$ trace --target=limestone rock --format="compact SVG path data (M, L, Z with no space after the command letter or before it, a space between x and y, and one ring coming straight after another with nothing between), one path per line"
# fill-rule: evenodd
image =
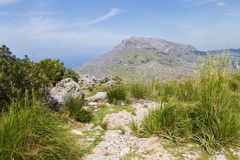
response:
M99 93L95 93L97 94L91 97L87 98L88 102L94 102L105 101L107 96L107 92L97 92Z
M66 97L71 96L76 98L80 98L82 94L81 93L81 89L78 83L74 82L71 78L66 78L56 84L56 85L50 92L49 99L49 103L52 104L54 103L63 104L66 98Z
M130 130L128 126L129 122L133 119L133 115L130 113L124 110L125 111L122 111L117 113L113 113L106 116L103 120L104 123L105 121L108 125L108 129L112 130L116 129L120 128L119 127L124 129L128 133L130 133Z

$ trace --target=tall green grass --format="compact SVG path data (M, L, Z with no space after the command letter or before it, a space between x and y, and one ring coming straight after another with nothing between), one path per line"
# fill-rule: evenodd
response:
M86 122L90 122L92 120L93 116L92 112L87 110L83 108L84 104L84 99L80 99L72 97L68 97L66 100L64 105L66 110L69 112L70 117L74 118L77 121L85 123Z
M232 91L240 93L240 72L239 74L235 73L233 74L232 74L230 79L229 82L229 86Z
M150 87L149 84L147 84L139 82L134 82L136 83L132 83L130 86L130 93L132 97L139 99L143 99L147 97L150 97L151 91L149 87Z
M227 56L223 55L219 57L208 57L200 63L198 79L180 82L172 82L163 85L159 85L162 90L159 94L166 103L163 108L159 108L150 112L148 116L145 118L140 126L140 133L145 136L156 134L174 141L175 142L183 142L192 141L197 143L205 150L209 152L231 146L239 146L240 142L240 120L239 122L240 95L236 92L239 84L234 81L234 88L232 85L231 79L237 81L238 75L234 78L230 78L231 76L228 70L228 61ZM166 101L166 99L171 99L171 101ZM186 103L185 107L181 106Z
M193 129L194 138L204 149L208 151L221 149L221 148L230 146L239 145L240 133L239 112L234 112L234 108L238 107L233 98L230 90L228 84L230 75L228 70L229 64L228 60L224 54L220 57L209 57L207 60L203 61L200 70L201 79L200 80L199 89L200 93L199 98L199 103L193 111L193 115L192 119L194 128Z
M171 100L187 102L196 101L198 97L198 81L196 78L195 80L189 79L185 79L187 80L176 81L176 80L165 83L161 83L157 82L154 83L152 88L157 92L157 96L159 96L154 98L157 98L164 102L167 102Z
M63 128L57 117L49 110L45 104L40 101L33 99L25 98L24 100L18 101L13 102L9 107L9 112L3 113L0 119L0 159L3 160L13 159L20 160L36 160L43 159L54 160L58 159L61 160L70 159L74 160L76 159L80 159L78 147L72 138L67 130Z
M127 99L127 93L128 95L126 87L122 85L117 85L119 86L115 86L111 88L107 91L107 94L108 102L113 103L117 103L117 101L126 101Z
M190 118L189 120L187 109L175 104L168 104L168 105L156 109L151 112L150 113L143 121L141 125L140 135L146 137L147 137L154 134L167 138L175 142L181 142L185 141L190 138L192 128Z

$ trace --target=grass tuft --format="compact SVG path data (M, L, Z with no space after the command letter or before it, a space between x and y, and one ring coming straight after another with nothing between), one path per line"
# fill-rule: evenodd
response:
M119 101L126 101L127 99L127 91L125 86L121 85L117 86L115 86L109 89L107 93L107 97L109 102L112 103L116 104L118 100Z
M239 111L240 105L238 89L240 84L238 75L231 75L228 71L228 59L224 54L219 57L209 57L202 61L199 70L199 79L187 81L183 81L179 83L175 82L171 82L167 84L157 86L158 88L163 90L158 94L161 96L162 102L167 102L165 105L150 112L148 116L143 120L140 126L140 135L144 136L159 135L175 142L180 143L191 141L198 143L202 148L208 152L212 152L227 147L239 146L240 142L240 134ZM188 105L180 105L186 103Z
M86 122L90 122L92 120L93 116L91 112L83 108L84 102L84 100L71 97L68 97L65 102L65 107L68 112L69 112L70 116L74 118L77 121L85 123Z
M132 97L139 99L143 99L147 97L151 97L150 96L151 93L149 88L147 84L138 82L131 84L130 87L130 92Z
M0 119L0 159L17 159L21 160L26 159L47 159L51 160L60 159L70 159L75 160L79 159L80 155L76 145L74 141L70 136L69 131L60 126L62 125L56 115L49 110L45 104L37 100L33 100L26 98L20 102L19 100L12 103L9 107L9 112L3 113Z

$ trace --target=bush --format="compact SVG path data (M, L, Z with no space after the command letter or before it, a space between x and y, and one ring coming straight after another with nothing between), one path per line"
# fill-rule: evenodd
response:
M64 78L70 78L74 80L76 82L80 81L79 80L79 75L74 71L70 69L66 69L65 73Z
M84 100L83 99L79 99L71 97L70 97L66 99L65 103L65 107L68 112L69 112L70 116L74 118L76 120L80 122L89 122L91 121L93 116L91 112L86 110L83 108L84 102Z
M43 60L41 60L38 64L39 68L45 75L48 79L50 83L55 84L59 81L63 79L65 74L65 68L63 64L63 62L62 64L59 60L45 59Z
M126 101L127 97L127 92L125 87L121 85L119 86L115 86L107 91L107 97L109 102L112 103L116 103L118 101Z
M25 93L25 92L29 92L30 93L33 89L37 95L41 96L41 97L45 95L46 91L44 87L48 85L49 83L48 79L43 72L41 72L37 64L30 61L28 57L26 55L24 59L19 59L14 56L7 47L3 45L0 49L0 110L5 110L12 99L14 99L22 97Z
M138 82L134 83L130 85L130 90L131 96L133 96L135 98L139 99L143 99L147 97L148 96L149 98L150 93L150 89L148 88L147 84L142 83Z
M25 99L21 101L17 101L13 103L9 106L9 111L3 114L0 118L0 159L4 160L11 159L16 159L20 160L27 159L47 159L51 160L60 159L79 159L80 155L75 142L70 135L68 131L60 126L62 125L56 116L48 110L47 106L38 100L25 98Z
M20 98L27 92L31 95L34 90L34 94L40 98L46 98L47 92L48 92L47 88L51 82L54 84L66 77L73 78L76 82L79 76L73 71L65 68L62 63L58 60L45 59L37 63L31 61L26 55L24 59L20 59L13 55L10 50L7 46L3 45L4 46L0 46L0 110L7 110L7 107L12 100Z

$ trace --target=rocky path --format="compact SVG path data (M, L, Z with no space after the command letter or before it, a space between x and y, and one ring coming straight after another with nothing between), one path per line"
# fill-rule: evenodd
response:
M129 123L132 121L140 122L148 112L148 110L155 108L157 105L156 103L149 101L140 101L130 106L136 109L136 113L133 115L125 110L117 113L113 113L106 116L103 121L108 123L108 129L106 132L102 142L100 142L98 146L93 150L92 154L85 156L84 160L110 160L131 159L150 159L154 160L163 159L172 159L171 154L166 151L161 144L159 138L155 137L147 138L139 138L131 134L131 130L129 127Z
M111 112L103 118L103 122L107 124L107 130L102 129L100 126L94 127L93 124L87 126L83 128L78 130L74 130L73 132L81 137L79 140L79 144L89 145L90 143L89 153L84 156L82 160L146 160L171 160L177 159L192 160L194 159L199 160L203 159L222 160L228 159L222 154L217 154L212 156L199 152L199 148L194 145L188 144L190 145L180 146L176 147L174 144L170 144L165 140L158 137L142 138L137 137L133 135L129 125L133 120L139 124L149 110L156 108L158 104L154 102L145 100L132 100L129 107L133 108L136 112L130 112L127 110L121 110L118 112Z

